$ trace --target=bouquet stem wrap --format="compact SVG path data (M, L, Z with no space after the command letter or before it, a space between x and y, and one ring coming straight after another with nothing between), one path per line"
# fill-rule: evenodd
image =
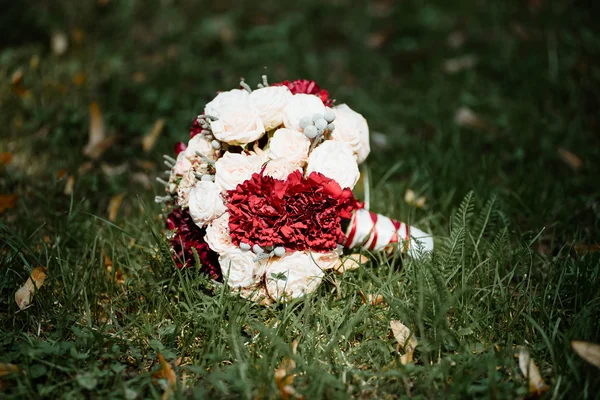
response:
M411 256L416 256L418 247L424 252L433 251L433 238L425 232L404 223L370 211L365 209L359 209L354 212L346 232L347 240L342 244L346 248L360 248L371 251L382 251L389 255L393 255L396 251L407 252Z

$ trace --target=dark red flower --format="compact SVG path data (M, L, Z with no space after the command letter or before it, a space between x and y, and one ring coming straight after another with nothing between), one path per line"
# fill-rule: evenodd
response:
M190 128L190 139L199 134L200 134L203 128L201 126L197 118L195 118Z
M195 265L195 259L193 249L195 249L202 266L202 271L206 272L212 279L221 280L222 275L218 260L218 254L211 250L208 245L204 240L205 233L205 229L197 226L193 221L188 211L180 208L175 208L168 216L166 220L166 226L168 230L174 231L174 235L170 240L173 251L173 258L179 269Z
M175 144L174 149L175 153L178 155L182 152L186 150L187 146L186 144L182 142L179 142Z
M249 179L228 192L229 227L233 243L238 245L242 242L252 245L257 244L262 247L282 246L289 250L304 250L308 249L321 252L334 250L338 244L346 240L341 225L343 219L350 219L352 213L359 205L349 188L342 189L336 181L316 172L311 173L306 179L300 171L295 171L284 181L256 173Z
M318 96L323 102L326 106L330 106L333 104L333 100L329 98L329 94L327 90L321 88L317 85L315 81L312 80L302 79L292 81L286 80L282 82L272 84L271 86L287 86L293 94L301 93L304 94L312 94Z

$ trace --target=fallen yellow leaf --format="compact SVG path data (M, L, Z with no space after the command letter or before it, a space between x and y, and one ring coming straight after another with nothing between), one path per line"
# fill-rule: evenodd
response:
M121 193L111 197L108 208L109 216L109 221L114 222L116 221L117 214L122 202L125 193Z
M363 265L367 263L369 259L368 257L358 253L355 253L339 259L336 263L334 267L335 272L342 274L346 271L356 269Z
M158 138L163 130L165 124L165 120L161 118L161 119L156 120L154 124L150 130L146 133L142 140L142 147L145 152L149 152L154 146Z
M537 397L546 392L550 388L545 383L541 375L538 367L530 356L528 349L524 347L521 347L518 354L519 366L522 373L525 378L528 379L530 394Z
M579 356L591 364L599 368L600 368L600 344L593 343L582 341L575 341L571 341L572 347Z
M69 175L67 179L67 181L65 185L64 194L68 196L72 195L74 190L75 178L73 175Z
M461 126L466 127L477 130L481 130L492 131L493 129L490 124L477 114L471 109L467 107L461 107L456 111L454 120L457 125Z
M58 31L52 34L51 39L51 46L52 50L55 55L63 55L67 51L68 47L68 37L64 32Z
M166 388L165 386L162 398L165 399L169 398L173 390L177 384L177 377L175 372L171 366L159 352L157 356L161 365L161 369L153 373L152 377L156 379L165 379L167 383Z
M401 365L405 365L413 360L413 354L416 347L417 343L416 339L408 327L407 327L398 320L391 320L390 324L393 334L398 344L397 350L402 354L400 359Z
M566 149L561 147L560 146L557 150L559 156L562 160L564 162L571 167L575 171L579 169L583 164L582 160L577 156L573 153Z
M42 266L36 268L32 271L30 276L25 283L15 294L15 300L18 306L21 310L28 306L31 302L36 290L39 290L44 283L46 277L46 273L47 269Z
M98 159L106 150L112 146L116 139L115 135L107 138L101 111L99 106L96 102L92 102L89 107L90 115L90 126L88 143L83 150L83 154L93 159Z
M9 209L10 209L14 208L18 199L18 195L14 194L8 194L6 195L0 195L0 214Z
M425 196L421 196L417 198L413 190L412 189L408 189L405 193L404 199L407 204L412 205L418 208L422 208L424 207L426 202L426 198Z
M8 363L0 363L0 377L1 377L14 373L18 373L19 369L16 365Z
M277 369L275 370L274 375L276 382L278 388L282 399L287 400L292 396L299 399L304 397L296 392L292 385L296 374L294 372L296 365L294 360L289 358L284 358ZM292 344L292 353L296 354L298 343L296 339Z

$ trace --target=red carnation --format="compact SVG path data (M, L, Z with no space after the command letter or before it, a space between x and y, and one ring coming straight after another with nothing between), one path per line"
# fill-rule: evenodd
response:
M252 245L256 244L262 247L282 246L289 250L312 250L322 252L334 250L345 238L341 225L342 219L349 219L354 209L358 208L358 203L349 188L342 189L336 181L316 172L311 173L306 179L300 171L295 171L284 181L256 173L249 179L228 192L229 228L233 243L238 245L242 242Z
M180 208L175 208L168 216L166 222L167 229L176 232L171 240L171 246L174 252L173 258L179 269L195 265L195 259L193 249L195 249L202 266L202 270L208 274L212 279L221 280L222 275L218 260L218 254L211 250L204 240L205 233L205 229L195 225L188 211Z
M326 106L330 106L333 104L333 100L329 98L329 94L327 90L321 88L317 85L315 81L311 80L304 79L300 79L291 82L288 80L283 81L285 82L275 83L270 86L287 86L293 94L301 93L304 94L312 94L318 96L323 102Z
M187 146L186 144L182 142L179 142L175 144L174 149L175 153L178 155L182 152L186 150Z
M201 126L198 120L198 118L195 118L190 128L190 139L199 134L200 134L203 128Z

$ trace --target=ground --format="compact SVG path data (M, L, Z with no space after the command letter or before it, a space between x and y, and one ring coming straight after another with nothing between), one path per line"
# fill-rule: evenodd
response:
M544 398L597 398L600 388L599 370L572 351L572 339L600 343L600 252L599 128L600 38L594 6L582 1L527 0L399 1L302 0L294 2L196 2L181 0L67 2L55 0L37 0L7 4L0 16L0 195L0 387L4 398L137 398L182 397L271 398L281 396L274 373L285 358L295 361L293 389L306 398L522 398L533 395L514 355L527 348L547 385ZM436 253L415 260L372 256L368 266L330 279L313 295L286 305L260 306L241 299L192 270L177 270L168 255L160 206L152 200L163 188L153 180L164 170L161 156L187 137L190 123L217 91L236 87L241 77L255 84L265 72L271 80L313 78L341 103L347 103L367 117L372 135L372 152L363 172L371 209L408 222L435 235ZM411 329L418 343L413 360L404 366L389 324L396 319ZM19 309L14 295L38 266L45 266L47 277L27 307ZM109 139L85 151L90 129L103 130ZM160 134L152 147L142 140L157 123ZM409 189L426 199L423 206L404 201ZM363 301L368 295L384 297L379 305Z

